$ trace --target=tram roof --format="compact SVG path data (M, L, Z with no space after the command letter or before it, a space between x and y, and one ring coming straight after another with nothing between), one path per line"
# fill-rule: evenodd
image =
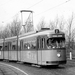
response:
M11 37L5 38L5 41L11 41L15 39L16 40L17 40L17 36L15 36Z
M20 38L18 39L30 38L28 37L38 36L50 34L55 34L55 30L43 30L39 31L34 31L23 34L18 36ZM5 41L11 41L15 39L16 40L17 40L17 36L12 36L14 37L5 38ZM62 31L60 31L60 34L64 34L64 32ZM0 41L2 40L1 38Z
M55 34L54 30L45 30L43 31L34 32L34 33L28 35L26 34L25 34L21 36L19 36L19 39L29 38L30 37L39 36L51 34ZM59 35L60 34L64 34L64 33L60 31Z

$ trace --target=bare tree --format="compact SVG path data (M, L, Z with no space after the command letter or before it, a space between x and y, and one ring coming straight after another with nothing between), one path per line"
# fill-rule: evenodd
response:
M59 22L59 21L58 14L54 21L55 25L54 24L55 28L58 28Z
M64 26L66 23L63 17L61 17L59 21L59 29L62 30L64 29Z
M0 38L4 39L5 38L10 37L10 34L9 25L6 25L4 29L0 31Z
M26 22L26 26L25 24L26 28L26 32L29 32L35 30L33 28L33 24L30 19Z
M0 39L4 39L5 37L2 29L0 32Z
M9 25L6 25L6 26L3 31L3 33L5 37L6 38L12 36L9 34L11 34L9 29Z
M55 29L55 25L54 21L52 21L50 20L49 26L50 30L51 30Z
M49 28L52 30L56 28L59 28L61 30L62 29L63 31L65 23L65 22L63 18L62 17L60 18L56 17L54 21L51 21L50 19Z
M40 28L44 28L46 24L47 23L43 20L39 22L37 26L38 31L42 29Z
M72 16L68 19L68 24L67 31L68 29L68 34L66 34L68 38L68 47L70 51L73 49L74 41L73 43L75 35L75 34L74 30L75 32L75 27L73 30L72 27L74 20L74 14L72 12Z
M9 27L11 34L11 36L15 36L19 35L21 28L21 22L16 19L14 20L13 21L10 25Z

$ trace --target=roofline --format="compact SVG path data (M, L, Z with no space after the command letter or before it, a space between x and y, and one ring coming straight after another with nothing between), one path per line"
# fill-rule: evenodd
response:
M44 30L44 31L32 31L32 32L29 32L18 36L18 38L21 38L22 37L22 38L25 38L25 35L26 37L28 36L28 37L31 36L32 34L36 34L35 36L37 35L38 36L38 35L44 35L44 34L48 34L48 32L50 33L51 32L51 33L54 33L54 30ZM5 38L5 41L14 40L14 39L17 40L17 36L9 37L8 38ZM60 31L62 33L64 34L64 32ZM37 33L37 34L36 33ZM33 35L34 36L34 35Z

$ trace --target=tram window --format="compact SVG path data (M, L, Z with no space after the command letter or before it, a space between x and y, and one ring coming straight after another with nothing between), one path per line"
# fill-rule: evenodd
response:
M0 47L0 51L3 50L1 45Z
M42 42L41 46L43 49L43 37L42 40L41 38Z
M43 38L43 48L45 48L45 38Z
M31 47L32 49L36 49L36 41L32 41L31 43Z
M45 38L42 38L42 48L44 48L45 44Z
M4 50L8 50L8 46L6 42L4 44Z
M9 46L9 50L12 50L12 45L10 41Z
M47 45L50 46L51 44L51 39L48 39L47 41Z
M49 47L50 46L52 48L60 48L65 47L65 38L49 38L47 41L47 46Z
M8 50L8 46L6 46L5 45L4 50Z
M41 43L42 43L40 38L39 41L39 50L41 47Z
M30 49L30 44L29 43L25 43L24 45L24 49Z
M48 49L52 48L52 39L50 37L47 41L47 47Z
M31 42L28 42L27 45L27 49L31 49Z
M12 50L12 43L10 43L10 50Z
M24 49L27 49L27 43L24 43Z
M12 45L12 50L16 50L16 45Z
M41 38L43 39L38 39L38 49L42 48L43 50L45 47L45 38Z
M40 49L40 41L42 40L38 39L37 43L38 41L38 49Z
M24 49L36 49L36 41L31 41L29 42L24 44Z

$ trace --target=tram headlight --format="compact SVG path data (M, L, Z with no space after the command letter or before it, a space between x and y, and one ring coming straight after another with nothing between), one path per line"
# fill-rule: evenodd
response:
M61 56L58 52L57 56L60 57Z

